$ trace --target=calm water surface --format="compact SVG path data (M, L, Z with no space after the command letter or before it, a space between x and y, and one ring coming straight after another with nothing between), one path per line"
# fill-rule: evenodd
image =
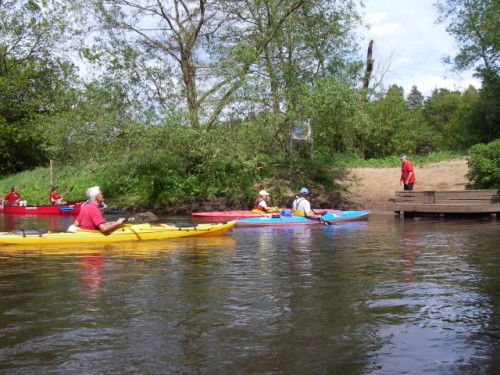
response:
M109 245L54 246L45 248L0 246L0 374L411 374L500 374L500 221L482 220L399 219L389 215L373 215L368 221L322 226L279 228L237 228L228 234L214 237ZM74 218L43 218L2 215L0 219L0 229L20 227L66 228ZM163 218L163 221L187 221L191 218Z

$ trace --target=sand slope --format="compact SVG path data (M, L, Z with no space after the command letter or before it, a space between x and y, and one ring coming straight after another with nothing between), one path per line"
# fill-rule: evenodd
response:
M396 191L403 190L403 186L400 182L400 165L393 168L358 168L349 170L346 177L340 183L348 187L348 193L344 196L354 204L358 209L369 209L375 212L388 211L388 200L394 197ZM436 163L421 167L414 164L416 179L414 190L465 190L465 186L468 182L465 176L468 171L466 158L460 158Z

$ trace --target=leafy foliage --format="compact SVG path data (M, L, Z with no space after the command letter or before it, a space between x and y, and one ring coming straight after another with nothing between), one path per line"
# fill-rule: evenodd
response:
M454 58L454 64L457 69L461 70L474 66L478 66L478 72L486 70L498 75L500 67L499 33L500 27L500 18L498 17L500 10L500 3L496 0L441 0L436 3L441 16L440 22L448 22L447 30L455 39L459 46L459 52Z
M365 130L365 119L360 109L360 97L358 92L351 89L348 84L332 79L317 79L314 87L305 91L305 95L301 97L296 113L288 114L293 119L299 119L310 118L313 126L313 132L315 153L319 155L326 155L341 152L363 153L364 149L362 143Z
M0 72L0 132L1 136L0 141L0 170L4 173L11 173L38 166L47 160L40 139L39 129L33 119L38 118L44 118L57 108L58 94L64 85L60 67L41 63L32 59L24 61L24 65L12 63L8 71Z
M482 87L478 99L471 108L467 120L462 126L467 129L468 133L472 136L468 146L476 142L489 143L500 136L500 8L500 3L496 0L441 0L436 3L440 14L440 21L447 24L447 30L454 38L459 47L458 55L448 59L457 70L464 70L475 66L476 74L482 81Z
M468 163L469 165L469 171L466 177L469 179L470 183L468 187L472 189L500 189L500 140L496 140L488 144L477 144L470 148L469 152L470 158Z

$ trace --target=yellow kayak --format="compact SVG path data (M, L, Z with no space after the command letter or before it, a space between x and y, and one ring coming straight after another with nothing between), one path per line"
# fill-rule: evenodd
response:
M24 244L0 245L0 260L4 255L12 254L25 257L45 255L82 255L105 254L108 256L116 256L151 257L164 256L170 254L178 254L217 255L226 256L229 254L234 254L236 243L234 236L228 235L213 235L209 236L157 240L145 241L132 241L126 242L104 243L95 242L91 243L67 243L40 245L41 244Z
M53 232L36 229L24 230L21 229L9 232L0 232L0 245L31 245L85 243L109 243L129 241L156 240L198 236L210 236L222 234L230 229L235 225L235 221L231 221L226 223L206 224L200 224L190 227L178 227L165 224L154 224L150 223L140 224L125 224L108 234L104 234L97 230L86 230L78 229L76 233L68 232Z

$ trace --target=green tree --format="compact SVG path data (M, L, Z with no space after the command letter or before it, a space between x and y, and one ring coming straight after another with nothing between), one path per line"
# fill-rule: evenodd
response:
M33 118L37 116L47 116L58 110L58 94L66 89L74 67L62 58L69 17L64 17L66 7L57 1L13 0L1 2L0 7L0 154L0 171L10 173L37 166L46 161L45 155L41 146L42 141L39 130Z
M500 137L500 2L496 0L439 0L436 5L440 14L439 22L447 23L447 31L454 37L459 49L458 55L447 59L458 71L474 67L477 75L482 81L482 87L480 91L480 96L473 111L475 120L473 125L477 130L474 135L481 135L480 141L487 142Z
M404 92L403 88L396 85L392 85L383 96L365 105L366 112L370 119L365 138L365 155L370 158L391 156L403 152L413 153L422 152L429 149L429 131L425 123L422 119L421 111L416 109L410 108L404 96Z
M453 63L457 69L461 70L473 67L476 67L478 72L489 72L498 75L500 66L500 3L496 0L438 0L436 4L440 15L439 21L448 25L446 29L455 39L459 48L459 52L453 59Z
M488 142L500 138L500 76L484 72L482 86L479 92L479 97L471 111L472 113L471 120L468 124L475 140L479 142Z
M136 84L142 82L142 87L162 110L168 111L185 101L183 106L188 114L188 124L195 129L201 124L211 126L218 120L221 113L234 103L239 103L241 99L238 95L241 89L247 82L248 75L252 70L253 65L262 55L265 48L273 39L284 21L305 4L307 0L295 0L285 3L275 4L276 22L253 40L244 40L234 44L234 49L230 61L212 60L217 55L216 51L228 38L229 25L242 21L226 9L227 3L223 1L206 0L134 1L113 0L107 2L89 3L97 12L100 30L107 33L103 38L100 34L98 38L103 48L97 51L86 50L86 55L107 64L112 72L133 72L129 77L133 78ZM241 32L240 39L246 36Z
M416 85L412 86L411 90L407 97L407 103L409 108L416 110L422 110L423 108L424 100L424 96L418 89Z
M45 141L43 145L44 149L50 158L68 163L81 161L94 162L109 160L125 162L134 152L135 146L139 143L138 139L146 129L134 119L133 114L137 111L134 102L130 100L121 86L103 82L92 82L85 85L84 90L71 90L66 93L66 97L59 100L66 102L66 109L43 119L37 119Z
M444 149L449 150L465 150L482 139L482 124L478 124L477 117L478 101L480 100L478 90L471 86L462 93L458 91L451 91L447 89L437 89L433 91L432 95L425 103L424 114L426 119L439 136L438 144Z
M429 124L436 132L439 136L438 143L442 149L450 150L463 148L466 141L463 123L460 123L458 115L463 104L460 91L452 91L443 88L433 90L432 94L425 103L424 113L425 117Z
M361 98L358 90L353 90L346 82L339 82L332 78L317 78L314 85L306 90L299 98L298 107L303 110L295 118L307 118L311 121L314 140L314 151L319 156L327 156L344 152L362 155L364 150L363 141L366 128L366 119L360 109L360 102Z
M469 179L470 183L468 187L472 189L500 189L500 140L496 140L488 144L475 144L469 151L470 158L468 163L469 171L466 177Z
M56 65L52 66L45 62L40 62L30 58L22 64L11 64L8 74L0 75L0 128L0 171L10 173L37 166L46 162L47 158L42 146L43 140L36 118L40 119L41 123L54 112L58 111L58 99L61 92L65 90L66 85L64 67Z
M276 119L281 126L274 128L278 132L272 137L280 139L281 151L288 147L288 136L291 124L304 121L312 110L304 106L304 101L309 105L315 106L307 100L318 93L322 100L326 100L323 90L326 81L333 79L354 85L361 73L360 64L353 60L351 51L356 48L353 31L359 18L354 2L347 0L333 2L322 0L308 1L289 17L284 20L282 16L283 8L281 0L240 0L227 2L227 7L241 21L229 26L226 42L218 50L217 61L234 61L234 51L239 49L243 45L252 46L257 44L260 38L271 30L275 29L274 37L264 47L260 58L253 63L245 86L239 93L239 98L256 112L272 110ZM314 132L322 134L326 124L319 120L315 113ZM314 86L318 84L322 87L315 91ZM348 139L337 140L341 145ZM346 119L336 119L338 124ZM337 94L332 91L332 98ZM321 141L315 143L320 146ZM332 146L331 141L328 149Z

